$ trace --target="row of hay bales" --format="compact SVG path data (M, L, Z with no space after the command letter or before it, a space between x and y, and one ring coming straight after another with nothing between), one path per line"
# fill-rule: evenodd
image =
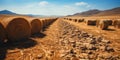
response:
M78 19L74 18L65 17L64 19L67 20L77 22L84 22L84 18L78 18L80 19L76 18Z
M41 32L41 31L44 27L49 25L51 23L57 19L55 18L43 18L45 19L41 18L43 19L39 18L37 18L22 16L0 16L0 43L4 43L6 40L9 41L18 41L23 39L27 39L28 38L33 34Z
M86 25L91 25L96 26L101 29L104 30L108 29L109 26L113 26L118 29L120 29L120 19L116 18L113 19L113 17L110 19L109 19L106 17L96 17L92 18L94 17L90 18L92 17L88 17L76 18L66 17L63 19L75 22L85 22Z

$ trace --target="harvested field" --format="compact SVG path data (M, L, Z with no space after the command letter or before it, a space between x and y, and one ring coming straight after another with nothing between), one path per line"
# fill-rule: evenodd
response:
M120 1L116 0L65 0L0 0L0 60L120 60Z
M1 46L1 48L0 49L2 54L0 54L1 58L0 56L1 59L9 60L13 59L14 60L57 60L55 59L60 60L73 59L77 60L82 59L98 59L103 60L107 59L111 60L112 59L119 60L120 58L120 49L119 45L120 40L119 40L120 38L118 37L120 33L117 32L120 30L111 31L107 31L101 30L94 26L88 26L83 22L84 23L79 23L67 20L60 18L59 18L52 24L39 34L31 36L30 39L26 40L27 41L16 42L13 44L7 43L9 44L5 44L5 46ZM112 35L115 34L115 36L110 37L108 36Z

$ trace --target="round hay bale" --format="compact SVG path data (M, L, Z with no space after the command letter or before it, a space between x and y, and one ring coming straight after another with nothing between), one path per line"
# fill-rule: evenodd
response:
M83 19L79 19L78 22L83 22L85 20Z
M4 26L1 24L1 21L0 24L0 44L4 43L5 37L6 39L6 34Z
M38 19L33 19L31 22L32 30L30 31L34 34L35 33L39 33L41 31L42 27L42 22Z
M98 27L103 30L104 30L108 29L109 25L109 21L107 20L102 20L99 22L99 26Z
M117 20L113 20L112 26L113 24L114 28L117 23Z
M31 34L40 33L40 32L42 28L42 23L39 19L35 18L27 18L27 19L29 22L31 26Z
M40 20L43 22L43 28L47 26L46 25L45 19Z
M96 20L87 20L86 23L88 25L96 25Z
M30 25L26 19L19 17L5 17L5 18L1 20L2 25L5 27L6 33L8 40L9 41L15 41L23 39L30 37L31 33L31 30Z
M45 21L45 26L47 26L48 22L47 24L47 19L43 20Z
M41 30L43 27L43 23L42 19L39 19L41 23Z
M114 23L114 27L120 29L120 20L115 20Z
M74 22L77 22L77 19L74 19Z
M111 24L112 26L113 21L112 20L108 20L110 26Z

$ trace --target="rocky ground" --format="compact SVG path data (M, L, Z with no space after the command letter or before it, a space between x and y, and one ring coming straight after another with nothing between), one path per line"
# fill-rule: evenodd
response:
M116 60L120 59L120 53L119 55L115 54L114 55L115 50L112 46L111 48L112 42L108 40L107 40L102 37L98 35L99 36L95 36L91 34L87 33L84 31L83 31L69 23L64 21L61 21L60 28L61 26L61 34L60 38L62 39L59 40L61 44L62 47L63 45L64 49L62 51L63 54L60 56L64 58L62 59L66 59L70 60L70 59L74 60L85 59L100 60Z
M41 34L33 35L30 39L30 40L22 42L22 43L15 44L5 47L7 46L0 48L0 52L1 50L2 54L0 54L0 58L7 60L119 60L120 58L120 54L116 54L116 49L113 47L112 46L113 43L109 40L107 40L102 37L98 35L96 36L92 34L86 32L71 24L61 19L59 19L52 24L45 30L44 31L41 37Z

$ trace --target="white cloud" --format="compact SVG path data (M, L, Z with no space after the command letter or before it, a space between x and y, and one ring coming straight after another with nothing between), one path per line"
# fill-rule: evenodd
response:
M84 2L76 2L75 5L78 6L83 6L90 7L90 5L88 3Z
M78 6L83 6L88 4L89 3L81 2L76 2L75 5Z
M40 2L39 3L40 6L45 6L49 4L47 1L42 1Z

